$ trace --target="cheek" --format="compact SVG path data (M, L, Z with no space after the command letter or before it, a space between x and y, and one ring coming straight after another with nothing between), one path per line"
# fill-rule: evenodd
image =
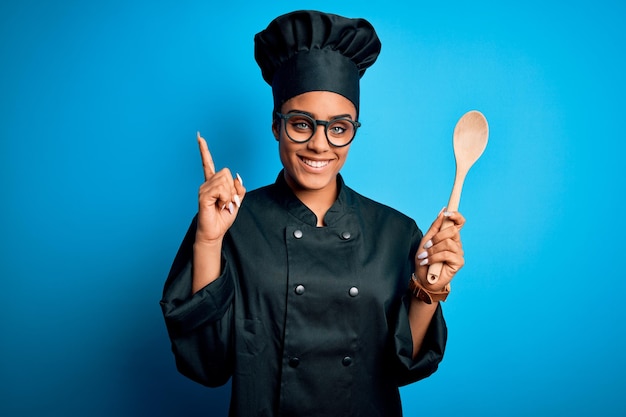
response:
M286 141L279 137L277 140L278 142L278 147L280 159L283 165L284 166L288 164L293 164L292 159L296 157L294 148L290 142Z
M285 148L285 147L280 139L277 139L278 143L279 156L280 156L281 161L283 164L284 166L287 156L287 152Z
M343 165L347 159L349 151L350 146L349 144L346 148L342 148L341 151L336 152L339 159L339 163L340 163L342 167Z

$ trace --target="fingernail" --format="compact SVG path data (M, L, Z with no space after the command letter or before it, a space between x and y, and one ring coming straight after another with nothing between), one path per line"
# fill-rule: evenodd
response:
M226 208L226 204L224 204L221 209L222 210L224 210Z
M240 175L238 174L240 173L236 173L236 177L239 181L241 185L243 185L243 181Z
M426 251L419 253L417 257L419 259L425 259L428 255Z
M238 209L241 205L241 201L240 198L236 193L234 196L234 200L235 204L237 207Z
M231 201L228 205L228 211L231 213L229 214L233 214L234 210L234 206L232 202Z
M450 217L452 214L452 212L448 211L444 211L443 214L446 217Z
M423 266L427 264L428 264L428 260L427 258L423 260L422 260L419 265L422 266Z
M424 249L428 249L433 246L433 244L432 240L428 240L424 245Z

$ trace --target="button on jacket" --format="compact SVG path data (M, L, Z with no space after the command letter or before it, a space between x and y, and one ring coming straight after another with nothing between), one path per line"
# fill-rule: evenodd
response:
M390 208L366 198L348 188L338 175L339 197L324 217L326 227L316 227L316 216L296 198L286 183L281 172L275 184L247 193L234 224L224 238L221 277L191 296L193 243L196 226L195 218L179 250L166 283L161 304L178 369L184 375L206 386L220 386L232 378L231 416L402 416L398 387L426 377L435 371L443 356L447 332L441 309L437 308L418 357L412 360L412 342L408 319L409 294L406 286L414 266L414 257L422 235L413 220Z

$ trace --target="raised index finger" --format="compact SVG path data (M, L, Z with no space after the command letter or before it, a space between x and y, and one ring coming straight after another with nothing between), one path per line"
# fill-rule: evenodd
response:
M208 146L205 139L201 136L199 132L197 132L197 138L201 156L204 174L205 180L206 181L215 174L215 166L211 155L209 151Z

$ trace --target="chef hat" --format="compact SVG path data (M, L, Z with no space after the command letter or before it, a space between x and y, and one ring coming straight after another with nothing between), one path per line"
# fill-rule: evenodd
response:
M292 97L311 91L329 91L337 93L347 98L359 109L359 81L365 70L375 62L381 49L381 44L372 25L364 19L351 19L336 15L313 11L297 11L277 17L262 31L255 36L255 58L261 70L264 80L272 87L275 110L279 110L281 105Z

